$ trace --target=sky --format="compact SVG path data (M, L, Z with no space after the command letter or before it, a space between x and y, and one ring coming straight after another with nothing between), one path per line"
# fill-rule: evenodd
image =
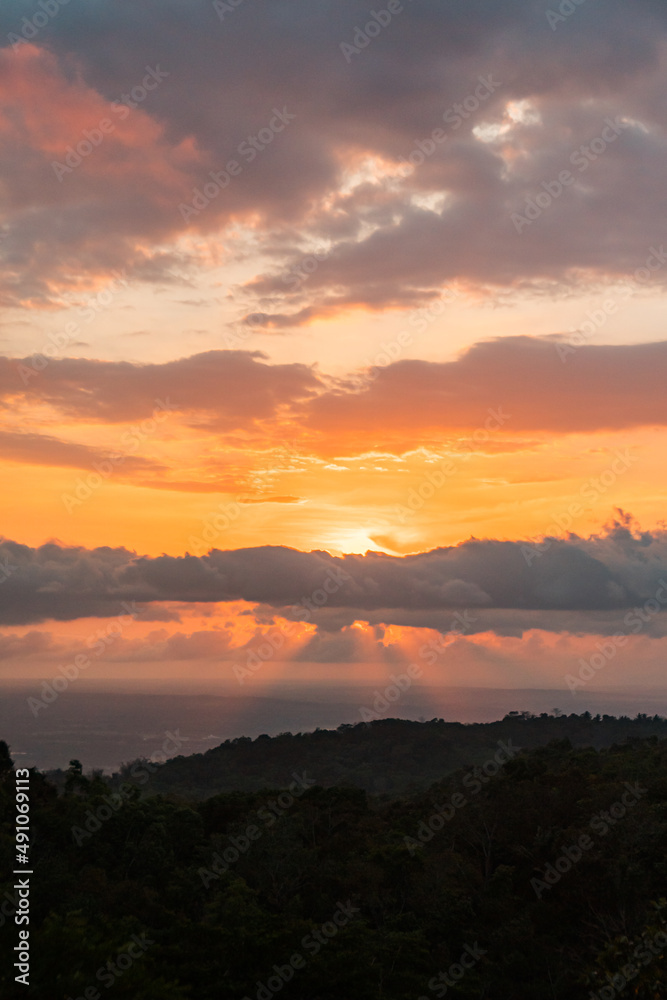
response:
M6 0L0 11L0 458L2 478L0 565L0 681L39 683L70 674L116 684L175 682L263 695L283 685L382 684L416 663L412 684L490 688L548 688L573 697L596 688L665 691L667 530L664 518L667 345L663 322L666 283L667 9L660 0L553 0L396 0L376 6L315 0Z

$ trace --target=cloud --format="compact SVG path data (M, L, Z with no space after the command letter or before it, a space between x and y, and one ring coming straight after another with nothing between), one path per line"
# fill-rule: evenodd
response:
M0 457L5 461L47 466L86 469L92 468L95 463L103 462L108 456L108 450L60 440L54 437L37 433L0 431ZM150 460L135 456L128 455L123 457L121 474L128 475L135 473L160 473L166 471L166 467Z
M222 629L194 630L192 633L177 632L169 633L165 630L150 633L140 640L128 640L111 652L110 660L130 662L152 660L184 661L218 659L230 659L236 651L229 632Z
M60 293L95 284L111 271L125 268L149 280L166 280L188 264L175 250L161 251L157 245L177 237L179 228L177 213L165 211L188 189L188 174L198 161L192 145L167 142L163 128L139 105L133 110L105 98L82 80L81 75L59 64L53 54L30 44L0 51L0 156L7 207L0 273L4 275L5 304L58 302ZM75 148L83 143L86 155L79 158Z
M147 364L67 358L52 360L39 374L30 367L30 359L0 358L0 401L39 400L56 408L64 417L112 424L149 418L160 399L184 420L211 432L244 430L264 437L267 445L284 436L286 420L295 434L309 433L308 448L326 455L408 450L432 436L492 427L485 439L492 451L514 450L531 442L504 441L508 433L575 433L667 425L667 402L663 388L667 379L667 342L627 345L582 345L564 363L559 354L560 338L504 337L477 343L450 362L402 360L347 379L329 379L303 363L271 364L261 352L212 351L162 363ZM28 453L28 437L5 437L6 449ZM24 387L18 374L19 366L33 373ZM280 502L295 502L289 494ZM30 445L39 453L37 438Z
M442 363L416 360L399 361L370 371L371 380L363 387L342 385L312 398L302 409L305 425L329 438L336 437L338 455L349 449L369 450L404 446L418 434L484 428L493 412L505 418L491 423L494 430L517 431L568 433L613 430L648 425L664 426L667 421L667 403L663 389L667 372L667 342L631 345L586 345L576 349L564 364L558 353L559 339L520 337L507 337L475 344L454 361Z
M184 232L219 232L240 222L253 228L259 246L274 256L279 269L257 275L258 305L276 327L355 305L376 308L429 301L445 283L456 280L483 286L582 281L635 271L658 236L667 183L663 168L667 121L664 102L666 8L653 0L582 5L568 21L551 30L543 3L470 0L464 5L444 5L437 0L405 5L378 37L347 61L340 50L369 19L368 5L356 0L336 8L320 0L257 0L220 19L209 0L148 0L139 7L102 0L93 6L71 0L28 45L5 47L0 60L0 92L10 95L14 111L0 115L0 155L8 207L4 295L8 301L53 300L62 287L124 266L136 280L182 281L199 259L176 245ZM59 183L50 164L144 79L148 57L168 75L72 174ZM510 218L568 168L576 181L519 234ZM243 169L202 211L185 221L178 208L234 158ZM331 252L301 288L290 293L281 277L315 241L331 243ZM600 134L606 118L623 120L622 132L583 170L570 157ZM296 118L251 158L238 151L270 121L278 107ZM32 14L30 6L7 2L0 12L0 38L21 30L21 14ZM398 171L420 144L427 154L411 174ZM496 80L488 97L474 98L481 78ZM436 127L447 136L431 153L429 143Z
M159 403L167 404L165 409L190 414L217 430L246 429L255 422L275 418L283 406L308 397L321 383L309 366L298 364L269 365L261 352L233 351L210 351L160 364L151 364L66 358L51 360L41 372L31 364L31 359L0 358L0 399L33 398L37 396L70 418L117 423L148 418Z
M23 635L19 635L6 633L0 634L0 660L5 660L38 656L42 656L54 648L53 636L49 632L31 631Z
M605 532L587 539L572 534L566 539L552 539L538 552L532 542L469 539L465 543L411 556L394 557L375 552L337 557L316 550L309 553L273 546L210 552L206 557L179 556L141 557L125 549L66 547L52 543L34 549L7 541L0 547L10 575L0 587L0 622L7 624L113 616L122 612L121 602L224 602L242 600L271 606L297 619L317 621L320 608L326 616L341 608L343 618L381 615L386 624L401 622L432 626L437 613L445 623L456 609L540 614L530 627L561 629L565 613L589 614L614 613L655 600L660 591L667 601L667 531L637 532L620 519Z

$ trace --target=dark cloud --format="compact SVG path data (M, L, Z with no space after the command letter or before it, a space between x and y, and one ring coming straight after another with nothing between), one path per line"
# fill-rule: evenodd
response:
M412 556L392 557L375 552L336 558L325 552L300 552L289 548L269 546L228 551L212 550L206 557L140 557L124 549L67 548L53 543L33 549L8 541L1 545L9 576L0 586L0 623L13 624L94 616L113 616L123 613L122 602L221 602L240 600L261 603L306 620L336 609L363 619L371 612L374 621L412 623L448 628L455 610L537 612L532 627L515 620L515 627L553 628L562 629L565 613L590 614L615 613L652 600L660 611L667 600L667 532L635 532L622 520L603 534L586 539L571 534L567 540L551 539L540 550L531 542L470 539L462 544Z
M656 0L581 5L552 31L543 0L407 3L377 37L346 61L341 49L371 17L368 5L358 0L336 6L322 0L247 0L220 20L210 0L148 0L140 4L71 0L34 37L35 52L5 46L0 63L0 88L17 103L17 111L0 116L0 153L8 210L8 236L4 242L5 296L12 301L50 296L50 279L66 283L73 272L95 274L124 266L140 281L186 281L196 260L168 247L187 228L211 232L233 222L248 220L280 260L281 271L261 276L256 290L275 327L318 314L318 310L360 303L376 308L427 300L445 283L456 278L483 284L568 281L634 272L663 228L657 223L667 192L663 167L667 120L664 99L665 6ZM50 164L125 93L141 83L148 66L158 66L168 75L71 176L58 183ZM363 178L341 192L341 178L369 156L394 165L441 126L448 137L408 178ZM578 181L520 235L509 218L567 167ZM332 240L332 253L300 289L288 294L281 275L303 254L299 239ZM207 207L184 223L178 207L232 159L240 159L243 170ZM569 160L574 150L598 136L608 115L628 126L590 168L580 175ZM276 107L296 117L249 162L238 147L270 122ZM1 39L36 11L28 0L9 0L0 11ZM465 117L442 117L467 99L489 74L499 85ZM504 128L493 141L472 129L489 124ZM423 197L445 195L443 205L424 205ZM294 251L276 249L290 236Z

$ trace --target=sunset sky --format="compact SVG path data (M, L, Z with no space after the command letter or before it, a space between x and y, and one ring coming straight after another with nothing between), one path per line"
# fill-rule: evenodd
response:
M665 427L667 423L667 340L664 324L667 277L667 8L661 0L606 1L393 0L388 4L300 0L6 0L0 11L0 140L2 223L0 230L2 536L0 568L0 679L48 680L84 649L92 657L85 676L99 680L198 683L261 694L281 683L376 684L417 661L425 685L558 689L569 698L568 675L586 688L665 689L667 578Z

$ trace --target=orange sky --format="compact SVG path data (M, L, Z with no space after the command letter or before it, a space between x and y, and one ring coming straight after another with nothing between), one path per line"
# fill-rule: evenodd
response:
M171 12L151 37L141 15L127 53L110 34L104 65L93 57L106 45L94 22L62 19L32 44L6 45L0 53L0 131L5 217L0 252L3 318L0 370L0 463L4 538L32 548L44 545L123 548L150 558L278 546L339 555L375 551L396 558L480 539L507 541L604 534L612 521L662 537L667 483L664 460L666 345L663 329L662 193L667 122L658 99L665 51L656 41L655 60L628 64L626 77L597 51L597 71L562 72L562 37L535 36L544 78L538 87L529 47L513 53L510 32L489 35L489 50L455 50L432 92L426 76L419 102L397 72L382 97L382 42L363 56L374 85L324 48L319 71L307 61L297 87L280 52L243 91L243 73L209 45L215 21L169 28ZM136 623L104 660L102 676L174 679L187 671L208 683L237 683L232 666L270 626L264 601L193 602L171 614ZM351 623L304 622L248 685L258 689L284 680L378 682L439 634L431 627L372 621L350 601ZM553 627L544 617L510 635L494 628L455 638L419 683L562 687L570 666L595 648L597 623ZM20 620L6 612L2 678L42 677L104 618ZM646 631L619 654L604 681L654 685L664 637ZM416 38L400 49L407 78L420 78L420 59L436 73L439 50ZM270 45L270 36L254 36L239 10L236 46ZM477 105L454 125L446 109L465 98ZM584 170L572 155L597 137L597 145ZM474 88L495 72L498 80L482 98ZM232 175L222 191L209 178L223 169ZM459 13L464 30L492 32ZM564 163L573 177L554 195ZM443 140L428 140L444 120Z

